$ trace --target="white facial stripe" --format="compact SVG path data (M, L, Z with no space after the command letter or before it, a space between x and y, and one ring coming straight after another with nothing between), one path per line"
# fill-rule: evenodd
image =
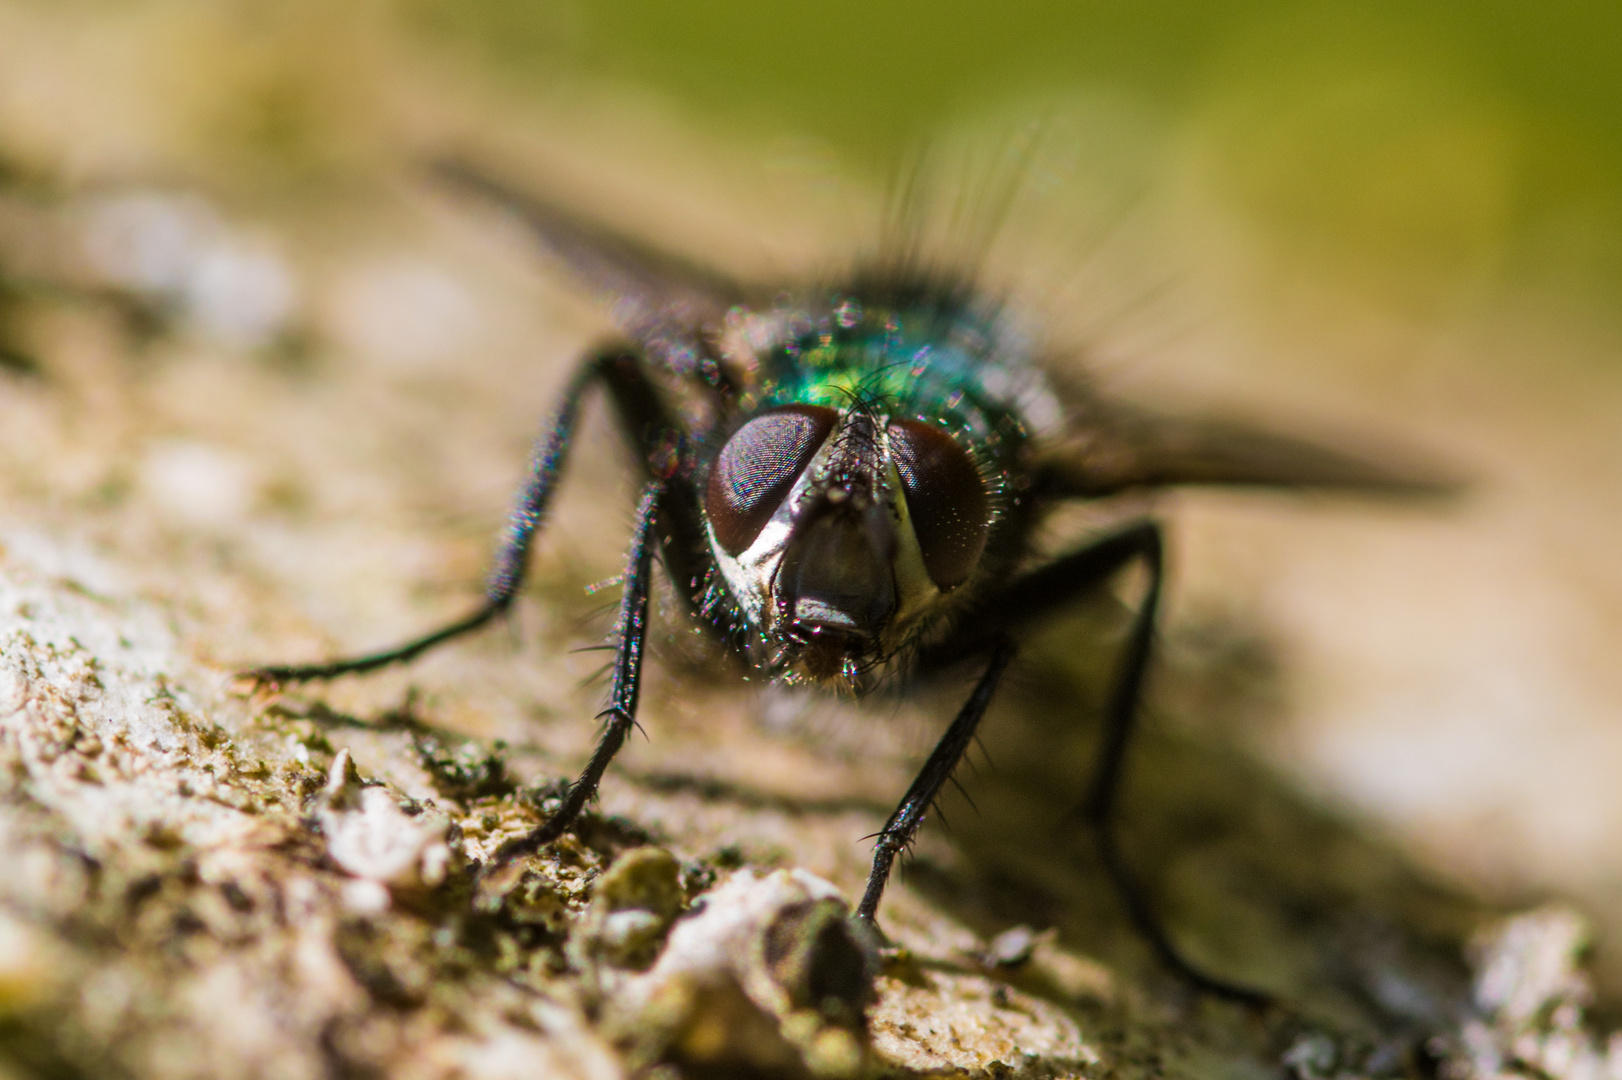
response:
M835 439L832 433L813 457L749 548L735 556L729 555L716 540L712 526L706 523L712 548L729 589L752 624L767 628L775 614L770 591L792 535L796 510L813 486L812 478L819 464L825 463Z

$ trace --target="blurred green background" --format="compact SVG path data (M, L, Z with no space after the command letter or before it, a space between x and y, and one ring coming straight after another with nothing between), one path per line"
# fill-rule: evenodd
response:
M657 155L812 159L880 189L918 146L977 123L982 134L1056 116L1068 125L1078 170L1114 172L1117 188L1172 194L1182 218L1162 217L1184 249L1202 253L1205 277L1245 276L1252 284L1237 304L1300 313L1299 283L1311 282L1416 326L1460 325L1509 297L1543 321L1580 320L1585 341L1610 353L1622 338L1622 5L1593 0L1300 4L1231 0L1015 4L826 2L810 5L562 0L12 0L0 3L1 96L0 149L62 164L83 178L171 171L178 134L229 188L250 180L345 172L371 148L391 152L408 132L432 143L434 124L408 115L440 107L441 132L482 111L571 160L568 121L600 144L644 145L643 175L660 171ZM709 143L673 135L656 150L647 119L662 111L670 132L708 129ZM150 90L148 113L138 117L131 86ZM626 98L640 106L618 115L611 104ZM682 184L678 162L665 186Z
M831 0L812 5L636 1L610 5L509 0L410 0L408 10L421 26L453 35L539 84L561 70L653 85L701 108L805 127L863 155L882 154L890 143L951 113L1012 92L1083 82L1108 82L1176 109L1192 108L1234 75L1300 72L1304 64L1327 61L1387 70L1406 66L1427 81L1441 72L1475 83L1467 88L1547 129L1600 136L1613 154L1622 146L1622 7L1592 0L1553 2L1286 4L1233 0L1084 3L865 3Z
M406 22L437 46L450 45L534 94L566 96L580 80L642 86L692 112L757 134L800 132L822 141L858 167L883 172L898 151L956 116L1083 91L1123 98L1167 128L1202 136L1220 189L1274 243L1396 301L1439 302L1460 279L1538 287L1540 301L1605 312L1622 285L1622 5L1592 0L1291 4L1235 0L1112 0L1083 3L860 3L842 0L802 5L719 2L536 3L525 0L405 0Z

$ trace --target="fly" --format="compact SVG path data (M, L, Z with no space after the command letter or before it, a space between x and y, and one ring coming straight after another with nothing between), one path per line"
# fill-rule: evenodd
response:
M872 928L890 871L960 761L1028 630L1136 564L1148 572L1106 703L1101 754L1077 814L1097 835L1105 866L1138 929L1166 965L1199 989L1254 1004L1267 996L1203 972L1181 957L1123 857L1113 827L1119 787L1151 655L1163 579L1162 526L1149 518L1118 527L1044 563L1031 557L1032 537L1048 512L1067 501L1184 484L1330 488L1406 494L1440 493L1453 484L1386 468L1309 442L1217 420L1152 415L1094 397L1065 401L998 305L961 278L894 270L786 295L749 287L530 197L462 164L441 163L438 177L509 209L577 278L609 299L623 341L590 353L578 366L541 440L497 551L483 603L467 616L394 648L320 664L261 667L246 676L269 685L328 679L402 662L489 623L509 608L523 583L527 557L569 455L580 410L591 392L605 393L644 473L618 615L610 700L597 746L557 810L530 833L501 845L492 866L506 865L557 839L575 822L635 724L655 550L684 606L736 656L766 678L864 691L899 673L922 678L967 663L979 664L979 680L877 837L870 876L854 917Z

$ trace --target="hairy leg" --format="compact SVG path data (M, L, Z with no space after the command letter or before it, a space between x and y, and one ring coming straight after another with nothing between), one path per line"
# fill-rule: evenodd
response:
M558 838L572 824L596 792L604 771L634 728L648 618L649 594L661 484L651 484L640 500L624 582L624 589L617 626L617 643L609 707L598 715L605 725L592 756L576 781L570 786L561 806L541 825L524 836L507 841L497 851L492 862L498 867L535 851Z
M576 371L546 432L536 443L527 479L516 500L493 562L483 602L466 616L398 645L370 653L313 664L263 666L243 672L244 677L272 685L330 679L408 661L436 646L481 628L509 609L523 583L531 544L545 520L546 512L571 450L577 419L588 390L600 383L607 389L625 435L639 453L649 478L665 480L660 492L661 541L677 590L690 603L707 570L708 551L698 510L696 492L675 467L669 450L681 443L674 424L636 354L611 349L592 356Z
M963 757L988 706L1002 675L1016 652L1011 639L1003 638L990 643L991 660L971 695L929 756L920 772L879 834L875 846L873 863L863 896L856 912L858 918L872 922L897 855L909 845L933 803Z

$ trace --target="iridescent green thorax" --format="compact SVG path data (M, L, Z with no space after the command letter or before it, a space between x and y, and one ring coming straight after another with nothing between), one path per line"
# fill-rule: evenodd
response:
M993 474L1007 470L1034 429L1046 426L1053 399L1039 371L1028 360L1026 347L993 314L976 311L958 300L933 298L898 302L867 302L848 294L834 294L812 307L778 311L777 332L768 346L756 354L747 404L748 411L796 403L847 409L857 402L892 419L921 419L944 427Z

